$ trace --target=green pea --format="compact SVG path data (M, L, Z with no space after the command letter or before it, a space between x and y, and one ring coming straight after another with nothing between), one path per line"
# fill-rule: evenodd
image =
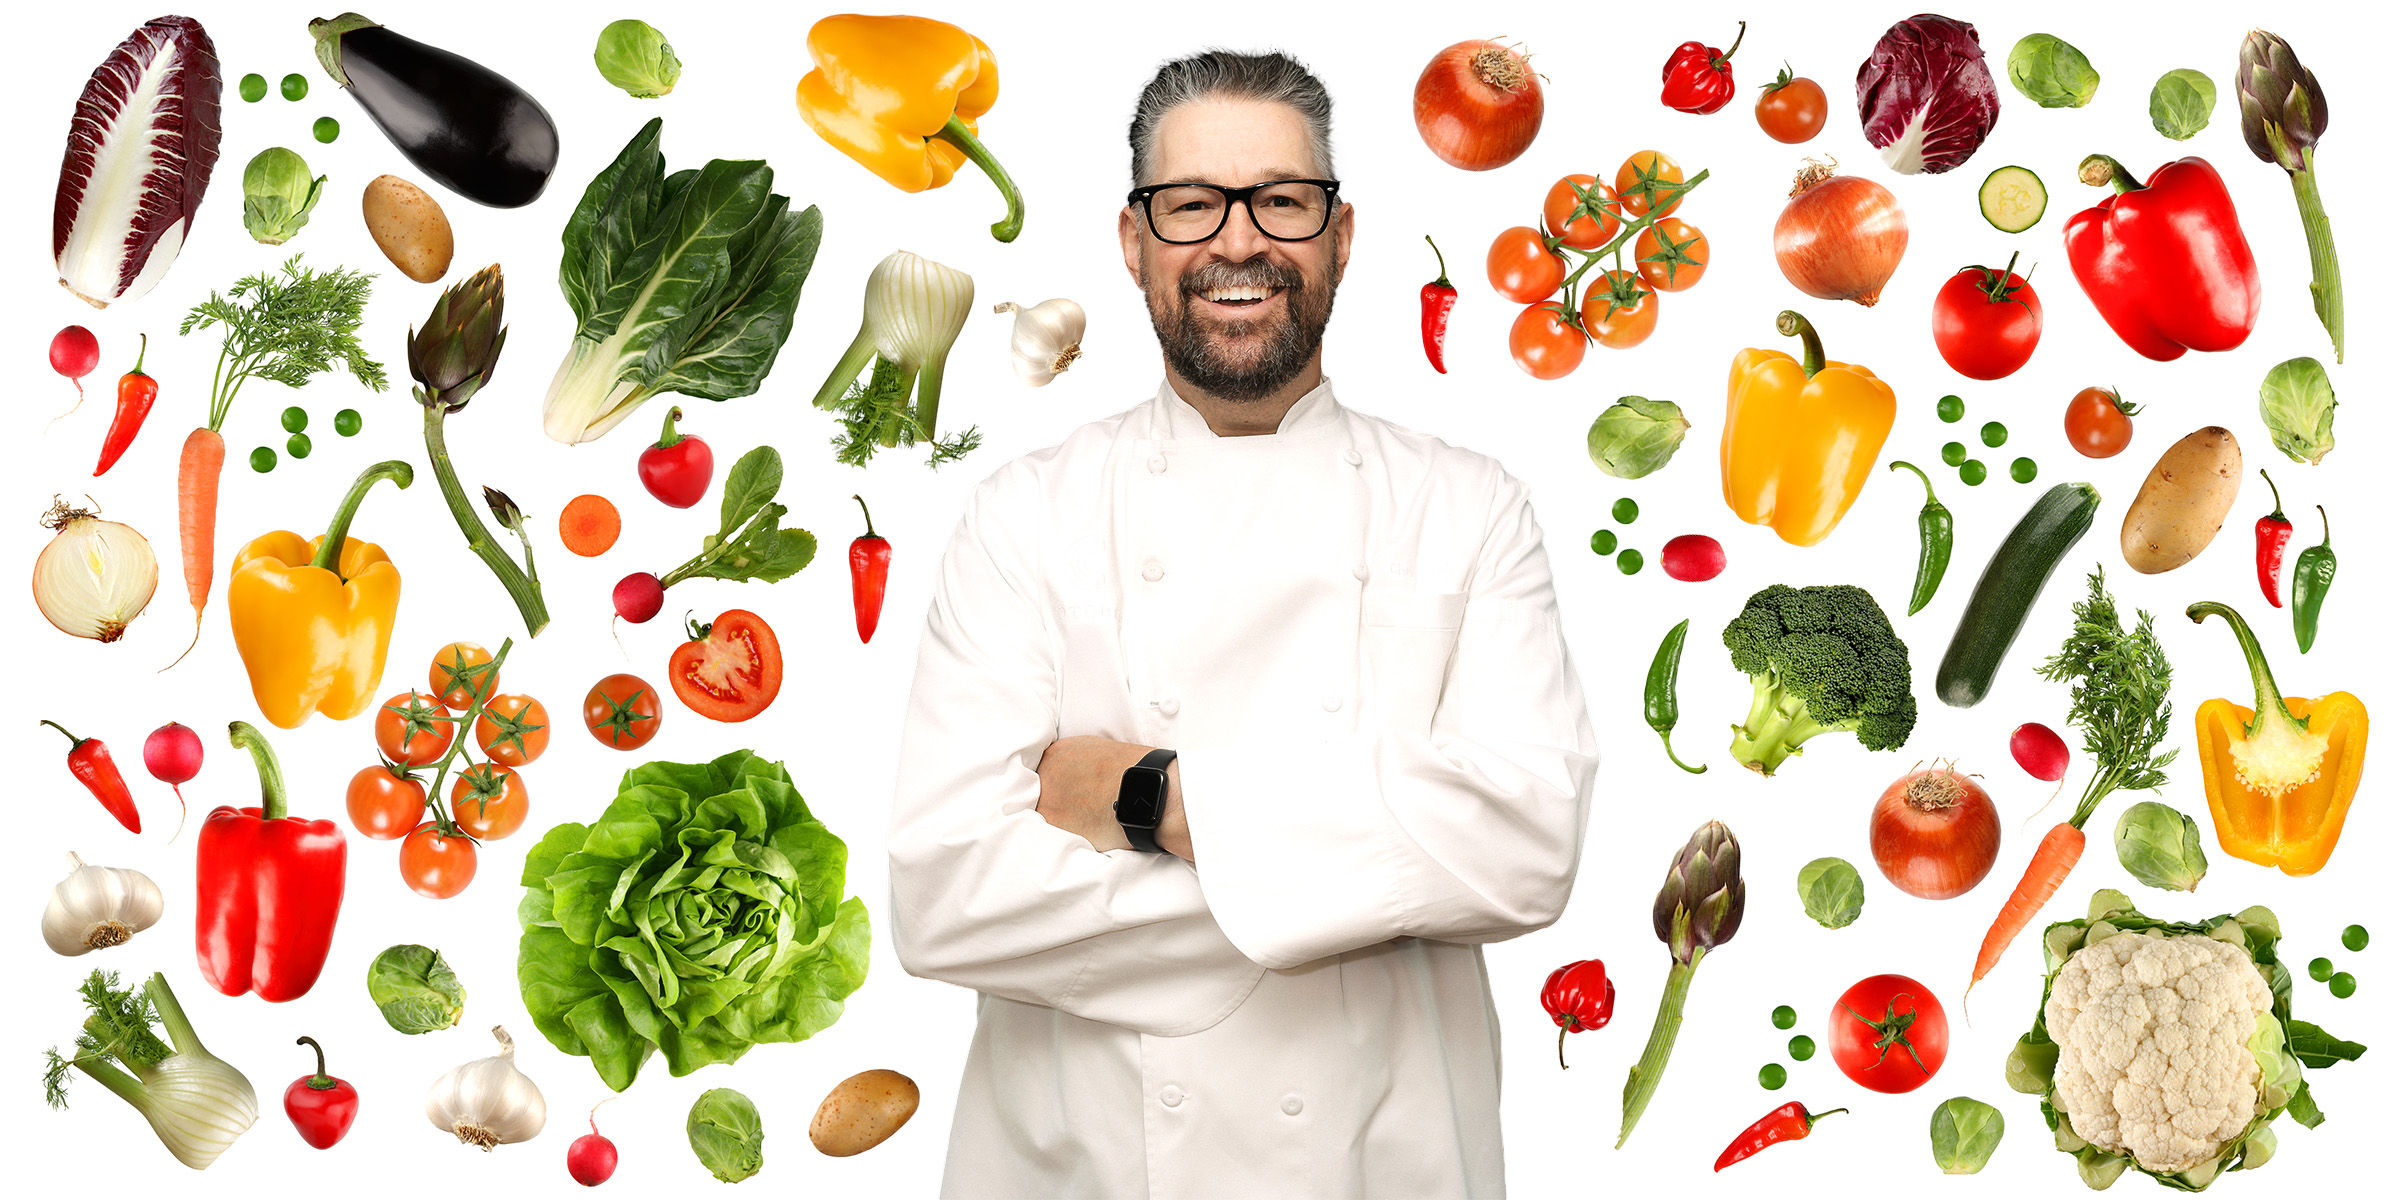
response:
M1604 556L1613 554L1617 547L1617 536L1613 531L1606 529L1599 529L1592 534L1590 544L1592 550L1595 554Z
M1940 454L1941 460L1947 465L1954 467L1960 466L1966 459L1967 455L1966 447L1962 443L1953 441L1946 443L1941 447Z
M336 140L340 133L340 125L337 120L329 116L317 118L312 127L313 136L319 143L330 143Z
M239 84L239 94L245 102L257 102L263 99L267 92L268 83L262 74L251 73L243 76Z
M1937 402L1937 416L1945 423L1954 423L1962 420L1965 412L1965 404L1962 398L1956 395L1945 395Z
M296 102L302 100L307 96L310 87L308 79L299 73L291 73L282 78L279 89L285 101Z
M249 463L254 472L263 474L271 471L276 466L277 454L270 448L262 446L254 449L249 456Z
M1959 471L1962 482L1970 486L1980 485L1988 476L1988 469L1981 460L1969 459L1959 465Z
M280 419L282 427L287 433L301 433L308 424L307 412L298 406L291 406L283 410Z
M2333 966L2330 960L2324 957L2319 957L2311 960L2307 967L2307 971L2311 979L2321 983L2327 981L2333 975Z
M2038 473L2038 465L2030 457L2018 457L2010 464L2010 477L2019 484L2030 483L2035 479Z
M1985 446L1995 448L2005 444L2009 432L2001 422L1994 421L1985 423L1980 430L1980 439Z
M1795 1035L1788 1044L1789 1055L1796 1061L1806 1061L1812 1058L1817 1048L1812 1038L1806 1035Z
M2348 950L2355 952L2363 951L2369 943L2369 932L2361 925L2354 924L2345 928L2341 937L2342 945Z
M2357 986L2354 976L2346 971L2334 975L2328 984L2334 997L2346 999L2355 994Z
M1761 1087L1768 1090L1780 1090L1787 1082L1787 1071L1781 1064L1769 1063L1759 1069L1758 1080Z
M1643 569L1644 559L1639 550L1629 548L1621 551L1617 556L1616 565L1621 574L1629 576L1637 574Z
M1635 500L1629 497L1618 498L1612 506L1611 511L1612 518L1620 524L1629 524L1635 522L1639 515L1639 506Z
M313 449L312 440L304 433L293 433L287 440L286 449L289 456L295 459L306 459Z
M337 434L344 437L353 436L360 432L363 426L363 418L356 409L344 408L337 413L334 423Z
M1772 1010L1771 1019L1774 1026L1779 1029L1790 1029L1796 1024L1797 1016L1796 1012L1791 1006L1781 1005Z

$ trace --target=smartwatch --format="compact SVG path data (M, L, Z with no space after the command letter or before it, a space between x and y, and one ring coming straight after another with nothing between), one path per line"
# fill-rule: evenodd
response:
M1162 852L1155 834L1165 814L1169 785L1166 768L1177 758L1174 750L1161 748L1152 750L1124 773L1114 808L1115 815L1133 849L1149 853Z

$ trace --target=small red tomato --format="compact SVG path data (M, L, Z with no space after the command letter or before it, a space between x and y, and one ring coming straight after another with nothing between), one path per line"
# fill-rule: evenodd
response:
M490 696L497 685L497 670L486 669L493 659L491 653L479 644L461 641L452 643L437 652L428 673L428 690L439 697L446 707L459 711L466 710L477 695Z
M1703 534L1686 534L1670 539L1662 548L1660 555L1662 569L1670 577L1679 581L1696 582L1713 579L1724 570L1727 560L1723 546L1714 538Z
M507 767L491 763L479 763L458 774L450 790L450 805L454 822L462 832L480 841L504 838L521 828L529 814L529 794L521 776Z
M1906 976L1887 974L1864 978L1841 995L1829 1014L1828 1039L1834 1061L1843 1073L1860 1086L1882 1093L1905 1093L1924 1085L1938 1072L1947 1056L1949 1034L1945 1012L1932 990Z
M1542 303L1526 307L1512 324L1509 339L1511 353L1518 366L1537 379L1554 380L1571 373L1583 360L1588 344L1583 332L1565 320L1562 311L1556 304Z
M1559 290L1567 272L1563 260L1547 246L1540 232L1530 227L1520 226L1506 229L1496 238L1487 254L1487 278L1495 290L1504 297L1521 304L1531 304L1547 299Z
M526 695L505 694L492 698L476 722L476 743L493 761L512 767L521 767L539 758L547 747L550 735L546 710L540 702Z
M1616 200L1607 185L1589 174L1572 174L1560 178L1552 186L1544 202L1544 222L1550 236L1559 239L1563 245L1586 251L1597 250L1617 234L1620 224L1611 207Z
M657 734L660 724L660 701L656 690L638 676L619 672L603 678L588 691L583 704L583 718L589 732L603 744L617 750L635 750L646 744Z
M1654 332L1658 318L1658 295L1636 274L1622 270L1612 270L1586 288L1581 310L1583 328L1594 342L1612 349L1630 348L1643 342Z
M1700 281L1709 263L1710 255L1708 238L1698 228L1676 218L1661 218L1634 238L1634 247L1638 270L1644 281L1657 292L1677 292L1691 288Z
M1669 190L1685 181L1684 171L1673 158L1660 152L1645 150L1630 156L1619 168L1614 179L1614 190L1618 198L1618 209L1628 218L1637 219L1649 213L1655 205L1660 216L1672 214L1684 198L1679 192L1660 205Z
M1822 132L1828 112L1828 102L1824 90L1813 80L1794 76L1787 64L1774 81L1766 86L1755 107L1755 115L1762 130L1775 140L1787 144L1805 143Z
M435 899L446 899L459 895L472 881L476 872L477 858L476 843L469 836L444 834L434 822L425 822L408 834L402 842L398 856L398 866L404 882L419 895Z
M2006 377L2024 366L2036 349L2042 332L2043 312L2039 297L2023 277L2013 273L2014 255L2008 268L1994 269L1981 266L1962 267L1938 291L1933 305L1931 325L1934 345L1951 368L1970 378L1989 381Z
M388 760L404 766L426 765L438 761L449 750L455 732L456 720L435 698L413 691L389 697L377 711L374 720L374 734L379 749Z
M422 783L395 773L392 767L379 764L361 769L352 778L347 789L346 808L353 825L364 835L377 840L400 839L417 826L423 817L427 794Z
M2134 432L2131 417L2140 411L2139 407L2125 401L2119 393L2109 389L2093 387L2083 389L2072 398L2065 413L2065 431L2070 444L2082 455L2092 458L2109 458L2123 451L2130 443Z

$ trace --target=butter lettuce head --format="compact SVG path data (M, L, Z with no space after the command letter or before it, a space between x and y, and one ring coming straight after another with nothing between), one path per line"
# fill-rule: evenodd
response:
M617 797L595 821L556 826L530 851L524 867L518 978L533 1023L560 1051L589 1058L607 1086L622 1092L655 1049L675 1076L738 1059L757 1043L800 1041L833 1024L866 975L870 933L864 903L843 896L847 846L814 817L781 765L743 750L704 764L648 763L624 774Z

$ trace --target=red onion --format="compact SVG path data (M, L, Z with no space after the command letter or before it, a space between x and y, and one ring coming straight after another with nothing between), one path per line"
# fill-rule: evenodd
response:
M1813 162L1798 175L1788 201L1776 223L1774 241L1777 264L1788 281L1810 297L1874 305L1900 263L1908 241L1907 219L1896 198L1882 185L1862 177L1834 175L1831 163Z
M1869 825L1870 845L1878 866L1887 879L1907 894L1926 899L1948 899L1968 892L1986 876L1996 861L2002 829L1989 794L1972 778L1956 771L1949 763L1936 763L1930 768L1913 771L1887 787L1875 805Z

